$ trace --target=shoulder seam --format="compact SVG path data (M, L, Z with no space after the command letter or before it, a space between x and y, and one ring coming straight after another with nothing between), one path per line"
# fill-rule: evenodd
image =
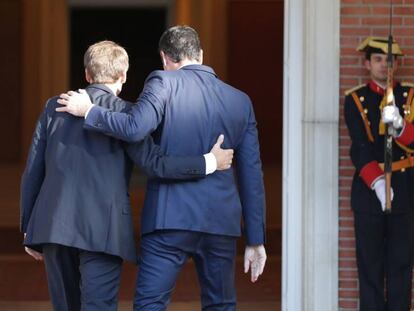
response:
M361 84L355 87L349 89L344 92L344 93L346 96L352 93L353 92L358 90L366 85L364 82L363 84Z
M414 83L404 81L399 84L403 87L414 87Z

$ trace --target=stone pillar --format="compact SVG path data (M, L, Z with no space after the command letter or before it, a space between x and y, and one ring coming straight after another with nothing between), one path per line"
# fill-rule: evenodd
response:
M339 0L286 0L285 5L284 78L284 102L283 201L282 310L330 311L338 309L338 133L339 83Z

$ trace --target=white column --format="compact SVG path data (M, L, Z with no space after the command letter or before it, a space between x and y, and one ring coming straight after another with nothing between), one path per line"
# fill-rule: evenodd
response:
M331 311L338 309L338 119L339 97L339 51L340 0L285 0L284 84L283 209L282 309L282 310Z

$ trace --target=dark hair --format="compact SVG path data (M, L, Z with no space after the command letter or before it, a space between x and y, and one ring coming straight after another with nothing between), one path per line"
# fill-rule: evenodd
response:
M365 57L367 60L371 60L371 55L375 53L376 54L385 54L382 50L378 48L368 47L367 47L365 51Z
M381 49L377 48L376 48L368 47L365 52L365 56L366 60L372 61L371 60L371 58L372 54L386 54ZM397 60L398 55L394 54L393 53L394 60Z
M200 61L201 44L197 32L192 28L183 24L182 26L175 26L168 29L163 33L159 41L159 51L163 51L173 62L177 63L184 59Z

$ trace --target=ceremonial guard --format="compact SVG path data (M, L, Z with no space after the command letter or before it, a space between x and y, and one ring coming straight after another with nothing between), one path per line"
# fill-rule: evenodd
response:
M387 76L390 72L387 68L388 38L369 37L358 46L357 50L365 53L364 65L370 74L370 81L346 92L344 115L352 142L350 152L351 159L355 169L352 185L351 204L354 215L357 260L361 311L371 310L408 311L411 305L411 282L413 265L414 223L414 129L413 121L414 117L414 84L393 82L392 86L395 104L388 107L385 92L387 85ZM386 184L384 176L384 135L388 125L395 129L392 135L392 169L390 195L392 209L387 213L386 206ZM397 69L397 57L403 55L397 43L393 41L391 51L393 60L392 73Z

